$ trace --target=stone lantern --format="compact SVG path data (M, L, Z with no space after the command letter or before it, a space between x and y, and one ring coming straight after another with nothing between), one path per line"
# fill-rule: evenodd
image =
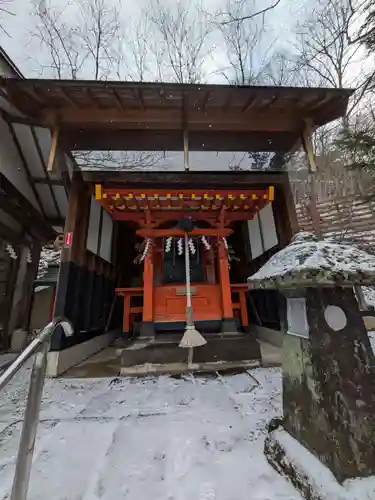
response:
M301 486L301 472L292 460L288 460L288 448L283 445L296 441L306 449L317 459L329 469L340 485L349 478L361 478L375 475L375 359L353 289L354 285L373 285L375 281L375 257L351 245L320 241L307 232L296 235L290 244L271 258L259 271L248 279L250 289L277 289L286 296L286 314L282 369L283 381L283 418L279 434L274 429L267 437L265 447L267 458L276 469L290 476L296 486L300 488L308 498L326 498L317 494L311 497L311 486ZM314 474L310 469L305 475Z

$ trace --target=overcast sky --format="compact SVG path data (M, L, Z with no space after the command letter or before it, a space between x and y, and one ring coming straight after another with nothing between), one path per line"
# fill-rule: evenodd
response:
M32 15L32 0L0 0L8 2L7 7L15 14L11 16L2 15L2 24L10 36L0 31L0 43L25 76L32 77L40 77L40 68L32 59L43 60L44 56L36 44L31 41L31 33L35 28L35 19ZM281 4L267 15L268 38L277 40L273 48L286 47L291 43L291 32L294 24L299 17L303 17L304 13L303 8L304 0L281 0ZM147 8L149 1L145 0L130 1L122 0L121 5L123 21L128 24L129 19L135 20L139 14L141 8ZM202 0L203 7L206 12L213 13L221 9L225 10L226 0ZM209 69L213 72L219 64L221 55L219 49L214 57L207 64L211 65ZM269 4L275 0L248 0L250 6L255 3L260 9ZM70 0L59 0L57 4L61 5ZM116 0L108 0L109 4ZM163 0L166 2L174 0Z
M49 68L41 70L42 66L48 64L48 55L32 36L37 20L32 14L32 0L0 0L0 6L5 4L14 15L0 15L0 20L7 33L0 30L0 44L25 76L31 78L55 76ZM279 6L266 14L266 33L256 55L251 61L251 67L261 67L261 59L267 49L276 52L293 52L294 34L298 22L303 22L317 0L281 0ZM234 78L232 73L224 74L228 68L228 58L223 40L216 30L214 35L210 35L209 42L215 47L204 60L203 70L204 74L203 82L220 83L227 83L226 78ZM107 0L109 5L115 2L120 4L121 25L129 31L136 23L142 10L149 11L150 2L155 0ZM251 160L242 154L231 157L223 153L213 159L217 169L227 168L228 164L239 165L243 168L249 168ZM187 5L199 1L203 10L209 16L221 10L225 12L228 0L185 0ZM65 7L69 2L77 5L80 0L47 0L54 2L64 13L64 22L78 26L78 18L73 7ZM363 66L363 54L360 54L358 61L354 59L347 76L354 80L346 79L345 84L354 88L357 76L361 74ZM165 168L175 168L175 164L183 165L182 156L178 153L161 160ZM246 0L248 5L258 11L277 0ZM93 79L92 63L88 63L77 77ZM190 161L197 169L206 168L207 158L202 162L193 154ZM157 76L152 66L145 80L155 80ZM163 80L175 79L168 70L162 74ZM135 80L133 69L119 78L127 79L131 76ZM111 68L111 74L101 76L111 79L119 79ZM176 0L160 0L162 4L175 5ZM125 46L129 47L129 36L124 35ZM285 84L296 85L294 80ZM71 77L65 73L62 77ZM229 0L233 2L242 0Z

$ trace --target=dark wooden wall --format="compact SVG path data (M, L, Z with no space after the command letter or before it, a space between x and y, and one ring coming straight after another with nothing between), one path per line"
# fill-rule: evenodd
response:
M55 233L39 212L35 208L1 172L0 175L0 239L3 252L0 258L1 275L0 280L4 281L1 288L5 293L0 302L0 348L5 349L10 348L13 331L17 329L28 329L29 314L32 296L33 284L37 271L40 253L41 244L54 239ZM17 255L17 259L10 259L5 248L7 244L11 244ZM29 254L31 258L31 263L28 258Z
M98 256L87 250L86 245L90 211L91 193L91 187L83 182L79 172L74 175L69 196L68 210L65 227L65 234L72 231L73 237L71 246L62 250L61 262L54 315L67 317L74 325L74 333L72 337L66 338L60 328L56 333L51 341L51 350L60 350L85 341L104 333L107 323L115 291L116 282L115 267ZM112 236L116 240L116 230ZM99 227L99 242L101 236Z
M292 237L298 230L298 224L294 202L289 182L286 176L284 182L275 186L275 199L273 203L273 209L274 217L278 239L278 244L274 247L268 250L258 257L252 260L247 223L242 223L242 233L241 238L243 250L239 255L240 259L240 264L236 263L234 267L235 279L240 282L244 282L248 277L257 271L276 253L287 245L290 241ZM261 322L263 326L279 329L282 313L281 309L285 306L285 302L283 298L277 291L263 290L255 290L248 293L248 305L249 315L252 322L257 323Z

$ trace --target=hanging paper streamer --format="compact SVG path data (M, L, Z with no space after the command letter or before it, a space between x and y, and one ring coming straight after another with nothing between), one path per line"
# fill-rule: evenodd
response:
M18 257L12 245L11 244L7 244L6 249L12 259L16 260Z
M188 242L188 244L191 255L195 255L196 251L196 249L194 243L192 239L189 239Z
M32 262L32 255L30 250L28 250L27 257L27 261L30 265Z
M144 260L148 252L150 244L150 240L151 239L147 238L145 247L141 258L140 261L141 263Z
M211 245L210 244L205 236L202 236L201 240L206 250L209 251L211 249Z
M225 237L222 237L224 244L226 249L228 250L228 245L227 241Z
M178 255L182 255L183 253L183 240L184 239L180 238L177 243L178 253Z
M171 251L172 243L173 239L172 237L168 237L166 240L165 248L165 252L168 253Z

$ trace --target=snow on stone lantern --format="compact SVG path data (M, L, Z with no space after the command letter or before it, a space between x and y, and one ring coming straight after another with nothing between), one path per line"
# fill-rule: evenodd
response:
M266 440L265 452L270 463L278 470L289 476L297 487L309 498L327 498L316 491L312 497L312 490L320 489L316 486L322 478L308 479L318 468L298 466L298 462L312 455L320 461L319 467L332 473L339 484L350 478L363 478L375 475L375 359L353 289L354 285L373 285L375 281L375 257L351 245L320 241L308 233L298 233L288 246L276 254L256 273L247 280L251 289L278 289L286 298L286 316L283 349L283 425L270 432Z

